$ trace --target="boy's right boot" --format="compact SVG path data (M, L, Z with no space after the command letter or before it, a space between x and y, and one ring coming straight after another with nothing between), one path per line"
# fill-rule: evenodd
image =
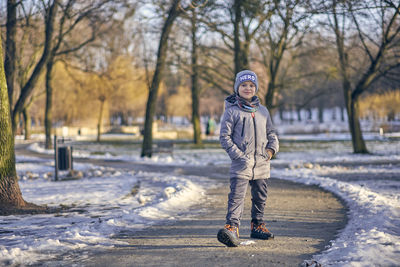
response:
M239 244L239 231L238 227L228 224L226 224L224 228L220 230L219 231L217 235L218 241L219 241L229 247L237 247Z
M274 237L274 234L269 231L266 227L265 223L261 223L257 224L253 222L251 224L251 233L250 237L253 238L266 240L275 238Z

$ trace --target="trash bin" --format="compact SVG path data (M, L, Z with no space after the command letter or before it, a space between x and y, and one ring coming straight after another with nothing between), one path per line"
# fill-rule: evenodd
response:
M58 147L58 169L61 170L67 170L72 169L72 148L73 147L69 146Z

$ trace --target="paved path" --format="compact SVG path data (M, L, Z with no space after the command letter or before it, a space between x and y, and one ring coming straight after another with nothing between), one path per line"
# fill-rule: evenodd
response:
M120 233L116 238L129 244L104 251L91 251L86 259L75 260L70 256L73 264L88 266L297 266L323 250L346 223L346 210L342 203L332 194L316 186L309 186L273 178L269 179L269 193L265 215L268 228L276 235L274 240L255 240L255 244L233 248L227 248L217 241L216 236L217 230L224 225L228 187L227 168L209 166L207 167L162 166L124 162L93 160L77 160L116 168L190 175L206 176L223 185L206 193L208 200L205 205L194 206L193 210L203 210L201 214L189 219L181 220L168 225L157 225L138 232L130 232ZM250 228L250 194L246 199L245 210L240 231L241 241L249 240ZM35 153L24 150L23 147L17 146L16 153L35 155ZM52 266L49 262L43 264Z
M297 266L305 260L309 260L313 255L323 250L330 240L334 239L336 232L344 227L346 219L344 206L330 193L323 191L315 186L307 186L276 179L270 179L270 190L267 208L265 215L269 229L275 233L275 239L266 241L256 240L255 244L233 248L228 248L219 243L216 238L217 230L223 226L226 208L227 188L225 187L212 190L208 195L212 200L204 206L195 208L207 209L205 213L190 219L178 221L170 225L155 226L139 232L129 233L121 233L117 238L130 244L91 255L88 259L80 263L86 266ZM250 228L250 196L248 195L240 233L242 241L249 240Z

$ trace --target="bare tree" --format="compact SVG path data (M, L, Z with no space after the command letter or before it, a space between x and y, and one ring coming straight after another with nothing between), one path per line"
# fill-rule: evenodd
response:
M234 48L234 52L235 74L242 70L249 68L249 53L251 42L254 38L256 34L265 22L270 19L275 8L266 1L259 0L255 1L254 0L250 1L235 0L233 4L233 15L232 19L234 31L233 38Z
M271 110L273 109L274 96L278 90L278 78L284 56L287 51L299 46L307 32L308 27L308 23L306 20L310 17L308 13L305 12L300 0L293 1L275 1L275 6L273 9L273 14L268 22L263 25L256 39L256 42L261 55L259 62L267 69L268 84L264 102L267 107Z
M191 75L192 85L191 91L192 99L192 116L193 134L194 142L197 146L202 144L201 134L200 119L200 89L199 78L198 55L198 41L197 39L198 23L195 9L192 10L191 25L192 44L191 59L191 63L192 71Z
M44 69L50 56L52 43L52 39L54 32L54 24L59 4L59 0L54 0L53 2L49 1L47 5L44 4L45 18L45 39L43 51L40 59L34 68L32 73L26 83L21 89L20 95L13 109L12 114L12 120L13 132L15 133L19 120L19 116L22 111L27 100L31 94L38 80L40 75Z
M141 157L152 157L152 142L153 137L152 133L153 127L153 118L155 113L156 103L159 87L160 83L162 79L166 60L168 45L169 36L174 22L178 16L179 16L184 12L197 7L204 5L207 1L201 0L197 0L190 1L187 7L183 7L180 0L173 0L170 8L168 11L168 15L163 25L160 39L158 48L156 65L152 80L151 85L149 89L149 94L146 106L146 112L144 130L144 136L142 146Z
M248 0L244 1L238 0L232 1L217 1L213 5L214 8L203 15L200 20L207 26L210 32L218 34L221 38L214 44L209 44L201 48L204 55L208 57L207 65L201 66L202 72L201 78L226 94L231 94L233 85L232 80L236 73L242 70L250 67L251 59L249 58L250 48L256 35L261 29L262 25L269 20L272 14L274 7L271 1L259 0Z
M149 94L146 107L146 111L144 131L144 136L142 146L141 157L152 157L152 141L153 121L153 117L155 113L155 106L157 98L159 86L161 81L164 69L168 45L168 41L169 35L171 31L174 20L178 17L181 12L180 5L180 0L174 0L168 12L168 16L166 20L162 29L157 55L157 59L156 66L151 85L149 90Z
M353 149L354 153L368 153L361 129L359 117L359 109L358 105L359 97L374 83L382 77L390 75L393 70L400 67L399 55L398 54L400 31L399 15L400 9L400 3L397 1L383 0L363 1L360 4L352 1L340 1L333 0L330 4L327 9L330 27L335 35L337 52L339 60L339 67L347 112L349 120L349 128L351 133ZM349 45L349 41L347 37L350 33L358 37L358 47L366 57L366 61L361 63L355 74L350 71L354 68L354 62L350 61L349 49L355 49Z
M0 37L0 129L1 133L0 144L0 214L8 214L22 210L41 208L25 201L22 196L18 181L15 165L14 136L12 130L11 117L9 105L7 85L3 62L3 54L1 36Z
M49 150L52 146L51 132L52 126L52 116L51 112L52 108L53 94L52 81L54 64L58 58L67 56L68 54L76 52L86 46L93 42L100 36L101 32L100 28L103 26L112 14L106 11L111 7L106 4L118 5L119 1L106 0L98 1L85 1L83 6L82 2L77 2L74 0L68 0L65 4L61 5L60 16L57 35L54 39L50 54L46 66L46 103L44 120L45 124L45 132L46 138L45 147ZM79 41L74 40L73 36L82 31L82 27L89 31L85 34L86 38L79 39ZM132 12L127 13L132 14Z

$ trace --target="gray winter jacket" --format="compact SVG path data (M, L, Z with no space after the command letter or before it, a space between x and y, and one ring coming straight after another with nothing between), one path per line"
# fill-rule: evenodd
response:
M232 161L230 172L230 176L233 177L248 179L265 179L270 177L270 164L267 149L272 149L276 154L279 149L279 141L272 123L269 112L266 107L260 105L259 109L254 113L242 111L232 98L228 98L225 102L225 110L223 118L221 122L220 137L220 141L221 145L229 155Z

